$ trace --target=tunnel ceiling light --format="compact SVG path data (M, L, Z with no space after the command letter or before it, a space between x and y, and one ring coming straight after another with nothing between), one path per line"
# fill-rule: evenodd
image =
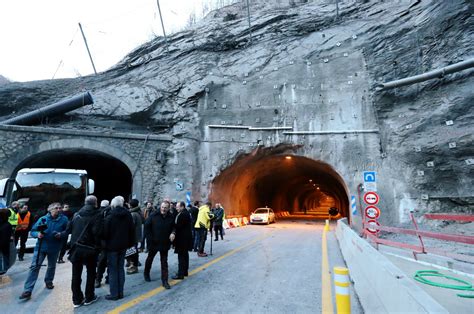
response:
M318 188L317 186L317 190L320 190L319 186Z
M285 156L285 159L290 160L292 159L292 156Z
M312 182L314 180L310 179L309 178L309 182Z

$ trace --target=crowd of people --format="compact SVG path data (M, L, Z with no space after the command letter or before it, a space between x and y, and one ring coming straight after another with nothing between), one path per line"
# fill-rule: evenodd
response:
M187 206L183 201L175 203L165 200L155 207L151 202L147 202L142 210L138 200L133 199L126 203L123 197L117 196L110 201L102 200L99 208L97 198L92 195L85 197L84 206L74 214L67 204L53 203L48 206L47 214L34 221L27 205L13 202L9 208L0 209L0 275L4 274L12 264L12 247L16 247L19 240L18 261L24 261L25 245L29 235L38 239L34 249L32 261L20 300L30 300L43 262L47 259L47 268L44 280L47 289L52 289L57 263L64 263L64 256L68 251L68 259L72 265L72 277L71 281L72 299L74 307L91 304L99 300L94 289L100 287L105 274L105 283L109 285L110 293L104 297L108 300L118 300L124 297L125 272L131 275L139 272L139 252L147 253L143 273L144 281L151 282L151 269L155 257L159 252L161 268L161 283L165 289L169 289L168 253L172 247L178 258L178 269L172 279L181 280L188 276L189 268L189 251L197 252L197 257L206 257L205 247L208 231L216 233L214 241L223 240L225 232L222 225L225 217L224 208L218 202L212 209L210 201L201 206L197 201ZM86 273L85 292L81 290L82 274L85 267Z

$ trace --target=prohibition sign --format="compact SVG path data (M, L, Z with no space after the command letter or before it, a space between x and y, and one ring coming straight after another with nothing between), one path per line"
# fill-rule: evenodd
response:
M377 193L370 191L372 192L369 192L365 193L363 198L364 198L365 203L369 205L376 205L379 201L379 197Z
M380 226L379 222L373 219L369 220L368 220L366 224L366 230L371 233L374 234L376 234L378 232L377 227Z
M372 206L372 205L365 208L365 214L368 219L375 219L379 218L380 214L380 209L375 206Z

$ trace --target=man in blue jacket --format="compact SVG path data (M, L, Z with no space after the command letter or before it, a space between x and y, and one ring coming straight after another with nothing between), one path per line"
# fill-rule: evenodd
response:
M24 291L19 298L22 300L29 300L38 277L40 268L45 258L48 258L48 265L44 281L47 289L54 289L53 281L55 273L56 265L63 238L62 232L66 231L68 220L65 216L59 214L59 210L62 206L58 203L53 203L48 208L48 214L42 217L36 222L31 231L31 236L37 238L38 238L34 252L32 262L27 279L24 285Z

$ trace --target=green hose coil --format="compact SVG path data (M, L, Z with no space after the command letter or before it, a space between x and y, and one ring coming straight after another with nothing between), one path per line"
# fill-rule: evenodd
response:
M474 292L474 289L472 284L468 282L461 279L443 274L437 271L427 270L420 270L415 273L414 279L419 282L433 286L451 289L457 290L470 291ZM424 277L440 277L455 281L463 285L445 284L429 280ZM474 294L470 295L464 294L457 294L457 296L465 298L474 298Z

